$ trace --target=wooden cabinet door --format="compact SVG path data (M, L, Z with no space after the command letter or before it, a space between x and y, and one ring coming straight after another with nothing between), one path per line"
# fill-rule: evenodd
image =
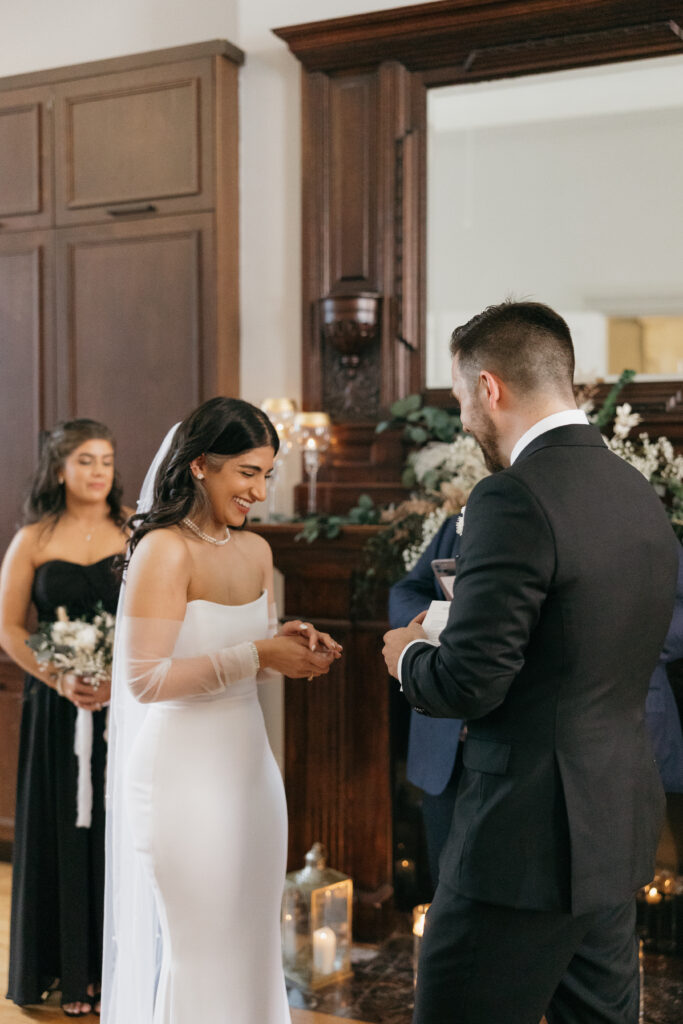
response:
M61 416L89 416L107 423L117 438L117 463L122 475L127 503L133 503L147 468L166 431L206 397L215 393L215 332L214 243L211 214L194 215L57 230L57 321L58 383Z
M4 552L16 528L23 495L36 464L39 430L52 423L56 409L55 395L56 379L53 358L53 249L52 232L24 232L0 237L0 436L2 440L2 486L0 490L0 555Z
M51 93L48 87L0 92L0 234L8 230L46 227L52 223L53 213L52 169L52 106Z
M133 71L127 71L74 81L55 86L56 192L57 224L64 225L144 214L182 212L213 208L214 200L214 176L212 134L214 99L212 62L208 59L198 59Z
M39 431L54 420L56 375L53 360L53 250L52 231L9 234L0 238L0 436L2 440L2 487L0 491L0 558L4 553L19 522L22 500L36 464ZM0 842L12 840L23 672L0 650Z

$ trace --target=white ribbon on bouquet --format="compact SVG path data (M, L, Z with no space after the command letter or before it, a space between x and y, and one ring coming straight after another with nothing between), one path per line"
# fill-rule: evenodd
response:
M74 743L74 752L77 758L78 765L77 776L77 804L76 827L87 828L91 827L92 815L93 793L91 765L93 742L93 712L82 708L78 708L76 717Z

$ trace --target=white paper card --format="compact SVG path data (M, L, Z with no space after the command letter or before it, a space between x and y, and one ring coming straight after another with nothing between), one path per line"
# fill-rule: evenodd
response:
M438 638L445 627L447 622L451 605L450 601L433 600L430 605L422 625L427 635L427 639L433 643L438 643Z

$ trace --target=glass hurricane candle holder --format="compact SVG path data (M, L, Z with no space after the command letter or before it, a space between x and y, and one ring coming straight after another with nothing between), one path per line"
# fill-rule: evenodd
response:
M317 477L323 454L328 450L331 440L331 426L328 414L321 412L301 412L296 414L295 420L296 438L303 453L305 470L308 477L308 492L307 513L314 516L316 512L316 491Z
M296 441L296 427L295 423L296 409L296 403L293 399L285 398L267 398L261 404L260 409L267 414L277 433L280 443L279 451L274 463L273 470L267 489L266 508L266 520L270 522L277 518L278 497L282 466Z
M323 845L316 842L306 855L304 869L287 874L282 904L281 929L284 974L304 990L312 990L346 978L352 974L350 960L353 887L351 879L336 870L326 867L326 855Z

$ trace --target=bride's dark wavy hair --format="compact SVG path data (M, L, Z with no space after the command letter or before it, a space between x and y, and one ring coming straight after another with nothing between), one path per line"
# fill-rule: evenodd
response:
M54 527L66 508L65 485L58 480L66 460L78 447L90 440L104 440L110 443L115 452L116 446L114 436L106 425L87 417L58 423L52 430L42 432L39 439L39 460L23 508L23 525L44 521L46 528ZM127 518L122 508L122 488L119 476L115 470L113 484L106 500L110 509L110 516L117 525L122 526Z
M204 489L191 472L190 465L198 456L205 455L209 469L218 470L226 459L235 457L256 448L270 446L277 455L280 440L271 421L260 409L243 400L225 397L216 397L206 401L184 419L177 428L169 450L160 464L155 477L152 506L148 512L131 516L127 523L131 531L126 559L127 563L138 544L146 534L154 530L179 524L185 517L203 517L209 510L209 502Z

